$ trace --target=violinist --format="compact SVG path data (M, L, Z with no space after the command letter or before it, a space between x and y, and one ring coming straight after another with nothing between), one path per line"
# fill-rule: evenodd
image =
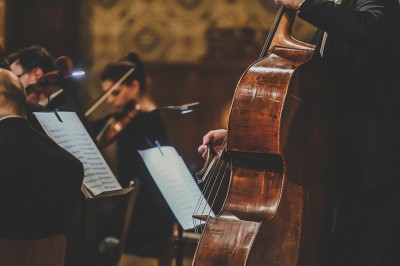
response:
M27 94L28 101L35 104L39 104L48 108L67 111L75 111L79 109L77 105L69 96L64 89L57 86L52 88L51 84L55 80L50 80L53 76L47 75L50 73L57 73L59 70L55 59L45 48L36 45L27 47L9 55L8 59L11 70L14 74L18 76ZM48 81L46 86L41 86L40 82L47 83L44 81ZM50 93L51 103L48 102ZM49 80L43 80L48 76Z
M167 135L165 125L158 112L154 103L146 93L147 81L144 64L136 53L130 53L117 62L112 62L106 65L101 74L102 87L105 92L132 68L135 70L106 98L115 112L93 123L95 132L107 126L107 121L122 119L134 109L136 115L132 117L129 122L124 124L122 129L116 138L117 176L122 186L128 186L131 180L137 177L140 181L140 187L133 212L132 221L128 232L125 250L129 252L145 256L161 256L172 233L173 215L145 166L137 151L161 145L167 144Z
M298 11L298 16L319 28L314 37L323 66L326 71L325 79L328 85L329 99L329 109L331 114L333 157L328 177L331 185L332 221L331 232L325 265L366 265L370 266L393 265L400 265L400 258L397 248L397 241L400 237L399 226L400 222L399 153L399 124L397 114L400 101L400 83L398 77L398 64L400 56L400 9L398 0L346 0L338 1L316 0L275 0L275 3ZM197 151L204 156L208 144L219 144L227 134L226 130L210 131L204 136L203 142Z
M90 127L79 106L70 96L66 89L54 85L56 73L61 71L58 66L54 57L44 48L40 46L34 45L22 49L8 56L8 63L9 61L11 71L19 78L27 95L28 102L30 103L28 107L28 119L36 126L37 123L30 113L35 112L41 112L54 110L61 111L71 111L76 112L78 116L89 133L91 133ZM63 68L67 68L67 66L62 66Z
M52 72L57 70L56 65L55 59L45 48L38 46L29 46L31 47L24 48L8 56L8 60L10 65L11 70L14 74L18 76L26 91L28 100L30 102L44 106L46 106L49 92L45 90L40 90L35 86L43 76L47 73Z

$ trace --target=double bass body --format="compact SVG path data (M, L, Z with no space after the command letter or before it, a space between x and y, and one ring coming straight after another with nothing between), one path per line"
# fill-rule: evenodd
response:
M318 79L316 64L315 47L292 39L289 33L295 16L294 12L285 11L271 44L268 55L251 65L243 75L237 86L231 110L228 129L227 148L231 158L232 170L230 185L224 207L218 217L209 217L194 258L193 265L253 265L286 266L300 265L305 266L321 265L329 226L328 198L326 172L328 157L328 131L324 90Z

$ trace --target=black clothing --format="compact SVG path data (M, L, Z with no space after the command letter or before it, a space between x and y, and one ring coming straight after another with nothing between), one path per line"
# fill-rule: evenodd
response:
M154 147L156 147L156 140L162 145L167 145L167 134L165 126L158 112L154 111L149 113L141 112L129 123L117 137L117 152L116 156L118 163L117 175L122 186L126 188L133 177L138 177L143 174L143 172L147 173L145 166L138 152L136 151ZM117 120L123 115L117 114L115 115L109 115L99 120L92 123L92 126L95 132L99 132L109 119L114 116Z
M80 108L76 102L72 100L72 98L64 91L63 91L53 99L50 102L46 107L41 105L28 102L27 105L27 119L32 126L41 133L45 133L39 122L33 113L34 112L47 112L60 111L75 112L85 128L89 134L92 138L94 140L93 130L92 129L89 122Z
M0 122L0 167L1 171L0 202L0 208L2 215L0 222L0 238L37 238L59 233L66 233L74 200L79 194L84 175L82 163L58 145L48 137L34 130L24 118L6 118Z
M88 120L85 116L79 105L72 99L68 93L64 90L58 95L54 98L51 99L50 103L48 103L45 107L52 111L64 111L75 112L85 128L93 139L93 131Z
M79 113L80 111L81 113L80 108L76 102L69 96L65 90L62 91L62 92L53 98L51 98L51 100L46 106L47 108L51 110L64 111L73 111Z
M70 228L68 228L66 234L68 239L67 246L67 258L66 265L80 265L81 261L83 261L84 253L86 222L84 218L87 205L83 193L78 193L76 196L73 208L72 219L70 222ZM27 102L27 119L34 129L43 134L47 135L33 112L54 112L54 110L61 111L68 111L75 112L78 116L91 137L94 140L90 125L86 118L80 110L79 106L67 95L65 91L52 100L47 107L29 102Z
M38 104L34 104L30 102L27 102L27 119L28 121L34 129L44 134L46 134L44 130L37 119L33 112L49 112L51 111L47 108L43 106Z
M133 212L132 219L126 241L126 250L132 252L143 255L161 255L153 252L156 249L165 248L166 244L171 236L174 217L166 203L158 188L137 151L149 148L156 146L156 140L161 145L167 145L167 135L165 126L157 110L149 113L140 112L124 129L118 136L116 146L117 148L116 155L118 166L117 175L122 186L125 187L129 185L129 182L135 178L139 178L140 182L140 187ZM95 122L93 128L97 131L101 129L110 116L99 121Z
M334 156L331 174L332 178L333 208L335 217L331 244L331 254L326 265L400 265L400 261L395 262L385 254L392 244L388 242L388 237L398 225L394 221L400 205L399 172L399 129L397 120L400 86L396 64L400 61L400 8L397 0L343 0L340 6L331 1L319 0L306 0L299 9L299 16L327 33L322 60L327 72L332 120Z

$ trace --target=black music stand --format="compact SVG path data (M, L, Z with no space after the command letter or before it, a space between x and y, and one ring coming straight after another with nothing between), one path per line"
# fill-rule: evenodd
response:
M178 224L178 230L176 238L174 240L174 246L175 254L176 266L183 266L183 251L184 243L183 234L183 230L182 226L181 226L178 221L177 226Z

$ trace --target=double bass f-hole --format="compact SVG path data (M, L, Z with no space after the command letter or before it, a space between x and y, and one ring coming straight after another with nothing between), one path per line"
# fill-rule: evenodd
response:
M205 222L211 217L220 213L226 197L228 184L230 175L230 163L229 156L226 152L226 138L217 153L211 143L208 147L205 166L196 174L198 183L202 190L203 197L198 202L193 215L196 233L199 233L200 225L201 225L197 220ZM207 203L210 207L210 209L206 208Z
M205 161L203 168L199 171L196 174L197 181L199 185L203 184L210 175L210 170L213 169L214 165L216 164L217 160L222 160L225 162L230 163L230 159L229 155L226 151L226 147L224 144L221 149L219 153L217 153L217 152L212 144L209 144L207 148L206 158ZM225 139L223 143L226 143Z

